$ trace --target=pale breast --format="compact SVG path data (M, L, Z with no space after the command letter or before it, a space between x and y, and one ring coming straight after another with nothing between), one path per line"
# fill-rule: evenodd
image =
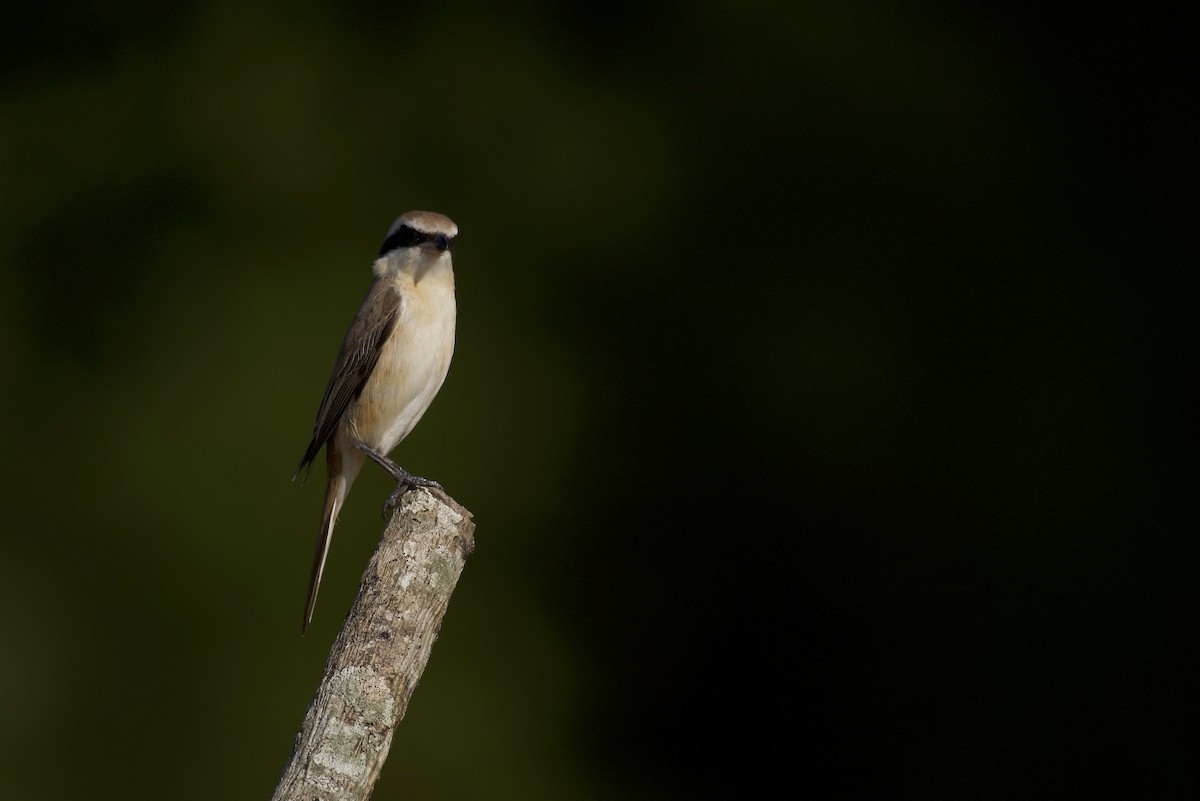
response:
M400 276L402 301L399 320L381 352L379 360L350 414L351 433L361 441L386 454L408 435L429 406L445 379L453 354L456 314L452 272L432 271L416 284Z

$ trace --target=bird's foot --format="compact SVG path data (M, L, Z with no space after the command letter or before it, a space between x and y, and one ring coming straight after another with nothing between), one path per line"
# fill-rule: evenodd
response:
M435 488L439 490L443 489L441 484L433 480L413 475L405 471L403 477L399 480L395 489L389 496L383 506L382 512L383 520L387 520L404 495L410 488L417 487Z
M382 511L382 517L386 521L407 490L412 487L423 487L443 489L438 482L409 473L380 452L360 442L355 445L374 461L381 465L397 483L396 488L384 503Z

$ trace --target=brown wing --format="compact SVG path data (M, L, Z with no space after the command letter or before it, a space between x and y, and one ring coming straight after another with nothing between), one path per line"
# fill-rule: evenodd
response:
M303 471L305 480L312 464L320 450L334 433L351 402L358 397L377 363L383 344L395 326L401 306L401 298L390 283L376 279L371 286L361 307L345 336L331 378L323 396L310 443L296 471L297 476Z

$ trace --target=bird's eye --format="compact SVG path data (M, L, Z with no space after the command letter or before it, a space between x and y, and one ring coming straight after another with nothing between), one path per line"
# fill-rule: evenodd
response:
M438 250L443 252L450 248L451 242L447 236L443 234L439 234L434 237L434 243Z

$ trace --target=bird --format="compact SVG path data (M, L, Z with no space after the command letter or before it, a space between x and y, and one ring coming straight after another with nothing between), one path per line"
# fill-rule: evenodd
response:
M447 376L454 349L456 308L452 255L458 227L450 218L431 211L409 211L398 217L390 227L372 268L373 278L365 298L344 337L318 411L312 437L294 475L306 479L321 448L325 447L328 481L303 618L302 633L310 626L335 523L350 489L368 457L382 466L398 484L384 506L385 516L411 486L442 488L437 482L411 474L392 461L387 455L411 432L429 406Z

